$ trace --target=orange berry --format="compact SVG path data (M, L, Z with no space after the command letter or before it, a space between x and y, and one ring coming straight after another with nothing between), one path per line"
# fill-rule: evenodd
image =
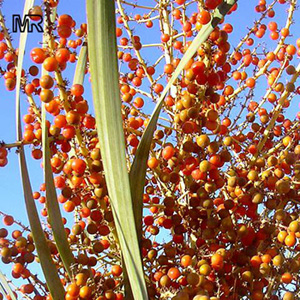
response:
M259 267L262 262L262 259L258 256L253 256L250 261L250 263L252 266L256 268Z
M284 241L286 245L286 246L291 247L293 247L296 243L296 239L294 235L290 234L288 235L287 235Z
M123 271L121 267L118 265L114 265L113 267L112 265L111 272L113 275L113 276L117 276L117 277L121 275Z
M275 22L270 22L268 25L269 30L274 31L278 30L277 29L277 23Z
M31 130L25 130L23 134L23 139L28 142L32 142L35 138L35 135L33 131Z
M58 21L58 25L65 25L69 27L72 27L73 23L73 20L71 16L66 14L62 14L64 15L59 16Z
M46 54L44 50L40 48L33 48L30 53L31 58L34 62L39 64L43 63L46 57Z
M164 72L167 74L172 74L174 70L174 66L171 64L166 64L164 67Z
M13 272L17 274L19 274L23 272L24 268L24 267L21 263L18 263L14 264L13 268Z
M293 45L288 45L286 48L286 53L289 55L295 55L297 51L295 46Z
M149 159L147 163L149 168L151 169L155 169L159 164L159 161L154 157L153 157Z
M223 268L223 258L220 254L216 253L211 257L211 264L212 268L213 268L217 270L219 270Z
M53 90L47 89L42 89L39 96L40 96L41 101L45 103L49 103L52 99L53 101L54 96L53 92L51 91Z
M175 151L173 147L174 146L169 146L171 145L167 146L163 149L162 153L162 157L166 160L168 160L173 157L174 153L175 153Z
M65 25L61 25L57 27L57 31L58 35L62 38L68 38L70 37L72 33L72 29L69 26Z
M270 263L272 259L271 255L267 254L264 254L261 258L262 262L265 263Z
M43 65L44 69L49 72L52 72L57 70L58 64L57 60L53 57L49 57L44 60Z
M255 79L253 78L248 78L246 81L246 83L247 87L252 88L256 87L255 86Z
M285 28L282 28L280 32L283 37L287 37L288 36L290 32L289 33L289 29L284 27Z
M292 140L293 139L289 136L287 136L283 138L282 142L285 147L287 147L290 143Z
M202 10L197 16L197 20L201 25L205 25L209 23L211 19L211 14L206 10Z
M74 84L71 89L71 94L78 97L81 96L82 96L83 92L84 94L84 89L83 85L79 84Z
M71 166L73 170L74 171L78 174L83 174L86 168L86 164L84 160L80 159L74 159L72 162Z
M70 51L66 48L61 48L57 50L55 54L55 59L56 59L58 63L66 63L70 58Z
M180 271L177 269L179 268L173 267L169 269L167 274L170 279L175 280L181 275Z
M79 294L80 289L79 286L78 286L74 283L73 283L69 285L66 290L69 295L73 297L77 297Z
M75 205L73 201L69 201L65 202L63 206L66 212L71 212L75 209Z
M190 255L184 255L181 259L181 264L183 267L187 267L191 265L192 263L192 259Z
M80 290L79 294L81 298L86 299L90 299L90 298L92 294L92 290L91 288L87 286L84 286L80 288Z
M278 241L281 243L283 243L288 234L286 231L280 231L277 236Z
M281 282L282 282L286 284L287 284L291 283L293 279L292 275L288 272L287 272L283 274L282 274L281 278Z
M48 75L43 75L40 80L40 86L45 89L51 89L53 87L54 83L54 81L52 77Z

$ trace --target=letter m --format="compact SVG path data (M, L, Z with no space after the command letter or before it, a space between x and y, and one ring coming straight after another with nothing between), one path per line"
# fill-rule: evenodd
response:
M21 16L19 15L15 15L14 13L13 18L12 31L14 32L18 32L19 31L24 33L27 27L28 32L29 30L30 32L29 23L28 15L25 15L23 21L21 20Z

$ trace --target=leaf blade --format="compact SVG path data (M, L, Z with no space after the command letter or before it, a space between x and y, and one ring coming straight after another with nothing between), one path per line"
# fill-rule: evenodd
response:
M67 238L66 232L62 221L62 217L57 199L56 189L55 188L53 175L52 168L50 162L51 157L50 152L48 134L48 129L46 125L46 114L45 103L42 103L42 145L43 155L44 177L46 189L46 205L48 213L50 223L56 245L64 266L70 278L72 278L72 272L71 268L74 263L74 258L69 245ZM51 36L47 33L46 28L48 23L53 23L55 19L56 15L56 8L51 11L50 19L46 18L44 22L44 26L43 43L48 43L51 38ZM49 73L42 67L42 76Z
M51 255L38 214L32 194L32 190L29 177L23 145L21 145L18 153L22 185L25 201L26 210L35 246L48 287L53 299L64 299L65 292L58 275L56 267L51 257ZM20 108L20 96L21 74L27 37L27 33L26 31L20 34L19 52L17 68L16 97L16 120L17 140L21 141L22 139L21 117ZM34 0L26 0L24 8L24 15L28 13L29 9L33 6Z
M106 180L114 216L115 223L126 268L133 293L135 299L148 299L137 235L135 225L128 173L126 165L125 147L124 136L121 113L121 103L120 99L116 41L115 36L115 8L114 1L96 0L87 0L88 48L92 82L93 99L96 116L96 121L101 153Z
M38 214L32 194L32 190L29 177L26 161L23 145L19 150L19 161L23 188L23 192L25 197L25 203L28 217L33 238L36 249L46 281L48 287L53 299L64 299L65 292L58 275L56 267L51 257L51 255L44 233L43 229L40 222Z
M48 136L48 129L46 125L46 113L45 106L43 103L42 110L42 143L43 155L44 177L46 189L46 205L49 218L49 222L52 230L54 239L56 243L57 249L59 253L63 263L70 278L72 278L72 272L71 268L74 263L74 258L69 245L67 238L66 232L63 224L62 217L57 198L52 169L50 162L50 152Z
M12 300L17 300L17 299L14 294L11 288L8 283L6 278L2 272L1 271L0 269L0 290L5 293L4 294L3 296L5 296L5 294L8 294L10 296Z
M18 56L17 66L16 83L16 115L17 135L18 135L19 131L18 127L20 126L18 119L20 114L20 105L19 103L20 99L20 95L21 79L22 69L26 45L28 32L25 30L24 32L20 33L19 47ZM23 16L24 17L29 11L32 7L34 3L34 0L26 0L24 5ZM21 136L17 136L19 141L21 138Z
M73 80L73 84L79 84L83 85L84 81L85 73L86 69L87 57L87 46L86 42L84 42L80 50L79 56L77 62L74 76Z

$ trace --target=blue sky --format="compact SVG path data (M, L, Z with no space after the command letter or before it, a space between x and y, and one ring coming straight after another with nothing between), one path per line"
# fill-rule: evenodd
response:
M15 215L16 219L27 221L24 208L25 210L19 174L17 156L13 149L9 155L9 162L7 166L0 170L0 188L2 195L2 199L0 205L0 210L6 213ZM2 105L4 106L3 109L0 122L2 130L0 130L0 140L4 140L7 144L16 140L15 125L15 93L6 91L3 80L1 80L0 88ZM85 8L84 1L72 1L72 6L69 1L62 0L57 13L62 14L66 13L72 15L78 24L85 22ZM4 1L2 11L6 18L8 26L11 27L12 14L23 14L23 0L11 0L9 1ZM40 161L34 161L29 153L27 156L33 190L38 190L40 185L43 181L40 165ZM29 56L30 50L34 47L40 47L41 35L34 32L28 34L27 50L25 54L24 67L27 68L32 64ZM27 108L26 97L21 94L21 103L23 112L25 112ZM67 71L65 76L71 79L72 81L75 64L73 64L71 68ZM13 34L14 46L18 48L18 34ZM35 1L39 4L40 1Z
M0 210L6 213L15 215L16 219L26 221L23 198L19 176L17 156L13 149L9 155L9 164L4 168L0 169L0 189L1 195ZM15 93L6 91L3 81L0 81L0 87L2 111L0 121L0 140L10 143L15 141ZM254 5L246 1L240 1L239 6L239 17L232 15L225 20L230 20L234 25L234 32L230 35L230 39L236 43L247 32L247 28L251 23L258 15L254 13ZM85 22L85 8L84 1L80 0L71 1L67 0L61 0L58 9L58 14L66 13L72 15L78 24ZM24 2L21 0L10 0L3 3L2 11L6 18L8 26L11 27L12 14L22 14L22 6ZM31 158L29 152L28 159L29 167L32 180L33 190L38 190L39 186L43 179L40 170L40 161L35 161ZM31 65L29 53L32 48L39 46L41 35L34 32L28 34L27 50L25 56L24 66L27 68ZM153 39L158 42L158 37L155 33L156 30L146 30L144 26L143 28L136 28L136 32L140 35L143 43L153 43ZM63 73L65 77L72 81L73 76L72 72L76 65L71 63L69 69ZM150 63L155 57L151 49L142 52ZM24 95L21 95L22 109L25 113L27 106ZM86 88L85 96L91 105L91 96L89 88ZM17 47L18 43L18 34L13 34L14 46ZM272 49L276 43L268 41L266 48ZM299 108L294 101L292 105L294 111ZM300 25L294 24L294 32L296 32ZM295 41L297 36L290 38L290 41ZM140 0L139 4L150 2ZM152 105L149 105L148 111L151 112ZM126 10L130 13L133 11ZM3 61L0 65L3 66Z
M23 195L21 185L17 155L12 150L8 157L9 161L8 165L4 168L0 168L0 211L12 215L17 219L27 224L27 220L24 203ZM15 128L15 93L6 91L3 80L0 80L0 101L1 105L0 128L0 139L8 143L14 142L16 137ZM230 39L235 45L245 35L249 26L252 26L253 20L258 18L259 15L254 12L254 6L259 1L245 1L241 0L239 4L239 13L229 16L227 20L233 23L234 27L234 32L230 35ZM81 0L61 0L58 10L58 14L62 14L66 13L72 15L78 24L85 22L85 1ZM35 161L31 158L30 151L27 151L27 157L33 190L38 191L40 185L43 181L43 177L40 165L41 161ZM23 0L5 0L1 11L6 17L8 26L11 27L12 14L23 14ZM140 35L143 44L159 42L158 25L156 29L152 30L148 30L143 27L135 28L135 32ZM29 57L30 50L34 47L38 47L41 40L41 34L29 33L28 38L26 57L23 67L28 68L31 64ZM142 50L142 52L147 58L147 62L153 63L160 54L159 50ZM289 110L289 115L292 119L298 110L299 97L295 97ZM256 89L255 96L257 102L264 93L266 81ZM65 77L72 81L75 64L63 73ZM273 49L276 44L268 39L262 39L266 42L265 47L269 50ZM90 88L86 88L85 98L89 100L90 106L92 108ZM22 109L25 113L27 106L25 98L23 94L21 97ZM285 14L285 10L277 4L275 11L280 15ZM154 1L144 0L138 0L139 4L149 5ZM293 25L292 32L299 33L299 23ZM18 34L13 34L14 46L17 47L18 41ZM294 42L299 36L293 36L288 39L289 42ZM151 112L153 105L147 104L146 111ZM285 22L285 18L276 19L281 25ZM299 19L299 14L297 11L295 20ZM5 67L4 63L0 61L0 66ZM43 208L37 202L38 209ZM159 67L157 73L163 68ZM127 10L130 14L134 11ZM40 0L35 2L39 4ZM276 9L278 6L280 10Z
M0 169L0 191L1 195L0 206L0 211L14 216L16 220L20 221L26 225L28 225L20 177L18 158L13 148L8 155L9 164L5 167ZM16 141L15 116L15 92L7 92L5 88L3 79L0 79L0 89L1 101L3 108L0 120L0 139L8 143ZM80 24L86 22L85 11L85 1L73 1L71 6L69 1L62 0L58 10L58 14L70 14ZM27 146L27 161L30 174L32 187L33 191L39 191L40 184L43 182L43 177L42 170L40 166L41 160L37 161L31 158L31 149ZM10 0L3 3L2 12L5 16L8 27L11 28L13 14L23 14L23 10L24 0ZM40 42L43 36L34 32L28 34L27 49L25 53L24 66L27 70L31 63L29 54L31 49L35 47L40 47ZM22 113L26 113L27 107L26 98L22 93L21 100ZM75 64L74 63L66 73L66 76L72 81ZM14 47L18 47L19 33L13 34ZM8 274L12 266L7 266L0 263L0 268ZM43 208L37 201L37 206L39 211ZM0 215L0 229L2 225L2 218ZM0 66L5 67L5 65L1 60ZM36 266L32 269L38 271L39 267ZM39 5L42 1L35 1ZM22 282L18 279L17 283ZM12 225L12 228L18 228Z

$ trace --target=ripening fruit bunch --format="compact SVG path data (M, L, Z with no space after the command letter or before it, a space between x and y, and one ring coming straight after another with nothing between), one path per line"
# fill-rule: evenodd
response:
M148 161L143 198L143 211L141 249L149 299L200 300L273 299L293 300L299 298L300 242L299 196L300 176L299 114L296 102L300 92L298 84L300 41L297 37L296 0L261 0L245 5L255 13L255 21L250 19L244 36L240 36L239 22L242 12L237 3L187 62L183 70L167 94L154 136ZM70 277L64 266L52 234L47 207L46 187L44 182L32 195L40 207L40 214L47 226L45 233L51 254L64 287L66 300L92 299L103 300L125 300L123 266L101 158L101 149L95 128L96 121L90 109L89 62L84 66L85 83L74 82L66 75L72 64L78 64L80 50L86 46L87 24L76 24L72 16L63 13L56 16L54 23L49 19L46 43L34 46L24 58L32 64L21 72L22 101L27 99L28 111L22 116L23 134L21 141L6 141L0 145L0 166L6 166L8 150L23 144L31 148L33 159L42 160L42 119L40 106L44 105L47 115L46 123L51 153L50 162L59 205L64 214L62 219L70 246L75 256L76 269ZM132 163L143 133L149 123L151 111L196 35L213 19L213 14L224 0L189 1L181 0L166 1L158 0L144 4L116 1L116 36L118 48L119 81L125 142L128 165ZM35 300L52 299L45 282L29 269L39 261L30 229L1 212L4 226L0 230L0 250L3 264L11 265L11 276L16 279L15 295ZM4 21L0 17L0 51L2 83L9 92L16 88L18 50L14 46ZM61 5L55 0L46 0L30 10L38 15L45 13L47 19L54 7Z

